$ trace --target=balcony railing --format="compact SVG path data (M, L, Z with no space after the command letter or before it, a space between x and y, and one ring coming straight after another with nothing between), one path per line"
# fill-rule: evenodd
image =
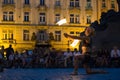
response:
M12 43L16 44L16 40L14 39L2 39L2 42L5 43Z
M39 22L39 25L47 25L47 23L45 22Z
M3 2L2 7L9 7L7 6L15 8L15 3L4 3Z
M92 10L92 6L86 6L85 9L88 10Z
M15 23L14 19L13 21L6 20L2 20L2 23L14 24Z
M27 8L25 7L30 8L31 7L30 4L25 4L24 3L23 8Z
M80 7L81 6L69 6L69 9L78 9L79 11Z
M42 10L47 10L47 6L45 5L40 5L40 3L37 7L39 11Z
M61 7L61 5L56 5L55 3L54 7L55 9L58 8L60 9Z

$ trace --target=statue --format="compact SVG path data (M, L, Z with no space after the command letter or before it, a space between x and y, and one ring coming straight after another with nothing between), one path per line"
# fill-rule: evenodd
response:
M120 0L117 0L119 12L120 12Z

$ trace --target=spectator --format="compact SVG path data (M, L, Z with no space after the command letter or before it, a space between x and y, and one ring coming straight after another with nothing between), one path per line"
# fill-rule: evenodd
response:
M1 46L1 48L0 52L3 58L4 58L4 46Z
M3 72L3 56L1 51L0 54L0 72Z
M82 54L77 50L77 49L76 47L73 52L73 56L77 56Z
M7 60L9 60L9 56L14 53L14 48L13 50L12 45L9 45L8 49L7 47L6 50L6 56Z
M64 58L65 62L64 60L64 65L66 68L69 61L70 61L73 55L71 51L70 52L70 47L69 49L68 47L66 52L64 52Z
M111 58L119 58L120 56L120 50L116 47L118 46L114 46L112 50L111 51Z
M112 50L111 51L110 55L111 59L111 63L115 66L119 66L120 60L120 51L117 46L114 46Z
M11 53L9 56L9 67L13 67L14 63L14 53Z
M77 49L76 47L73 52L73 63L76 59L76 57L77 57L81 55L82 55ZM81 62L80 58L77 62L79 66L80 62L81 64L80 60ZM75 64L76 63L72 64L75 65Z
M59 67L64 67L64 55L62 51L60 50L57 51L56 61L56 65L57 69Z
M57 49L53 48L52 49L48 55L47 58L47 63L46 61L47 65L46 67L55 67L56 63L55 65L56 56L57 56L56 50Z

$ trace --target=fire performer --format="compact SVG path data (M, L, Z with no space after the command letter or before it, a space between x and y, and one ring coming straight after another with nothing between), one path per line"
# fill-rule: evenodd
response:
M66 38L70 38L75 39L82 40L83 44L82 42L82 55L75 56L74 59L74 73L73 71L72 75L77 75L78 73L79 64L79 60L82 60L83 67L85 68L87 74L93 74L102 73L106 73L106 71L100 70L95 71L97 70L91 70L90 65L89 67L89 62L91 57L90 56L91 51L92 41L91 39L95 32L95 29L92 27L87 27L84 32L84 35L80 36L73 36L66 33L64 33L64 35Z

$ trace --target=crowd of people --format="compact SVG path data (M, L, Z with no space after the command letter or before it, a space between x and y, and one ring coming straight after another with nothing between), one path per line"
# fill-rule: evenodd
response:
M42 48L43 47L37 47L33 50L32 51L26 50L24 52L20 53L18 51L14 51L14 48L13 50L12 45L11 44L8 48L4 49L4 46L2 50L1 48L0 55L0 67L9 68L66 68L70 67L72 68L74 63L73 62L75 58L74 57L74 56L79 55L81 55L81 52L75 48L72 52L70 49L71 48L67 48L66 51L58 50L57 50L54 48L50 49L46 47ZM91 58L89 64L90 62L91 67L120 67L120 50L116 47L118 46L114 46L112 50L110 51L109 51L105 49L96 50L94 46L92 49ZM79 67L84 67L81 65L81 61L79 61ZM4 51L6 52L6 55L3 55Z

